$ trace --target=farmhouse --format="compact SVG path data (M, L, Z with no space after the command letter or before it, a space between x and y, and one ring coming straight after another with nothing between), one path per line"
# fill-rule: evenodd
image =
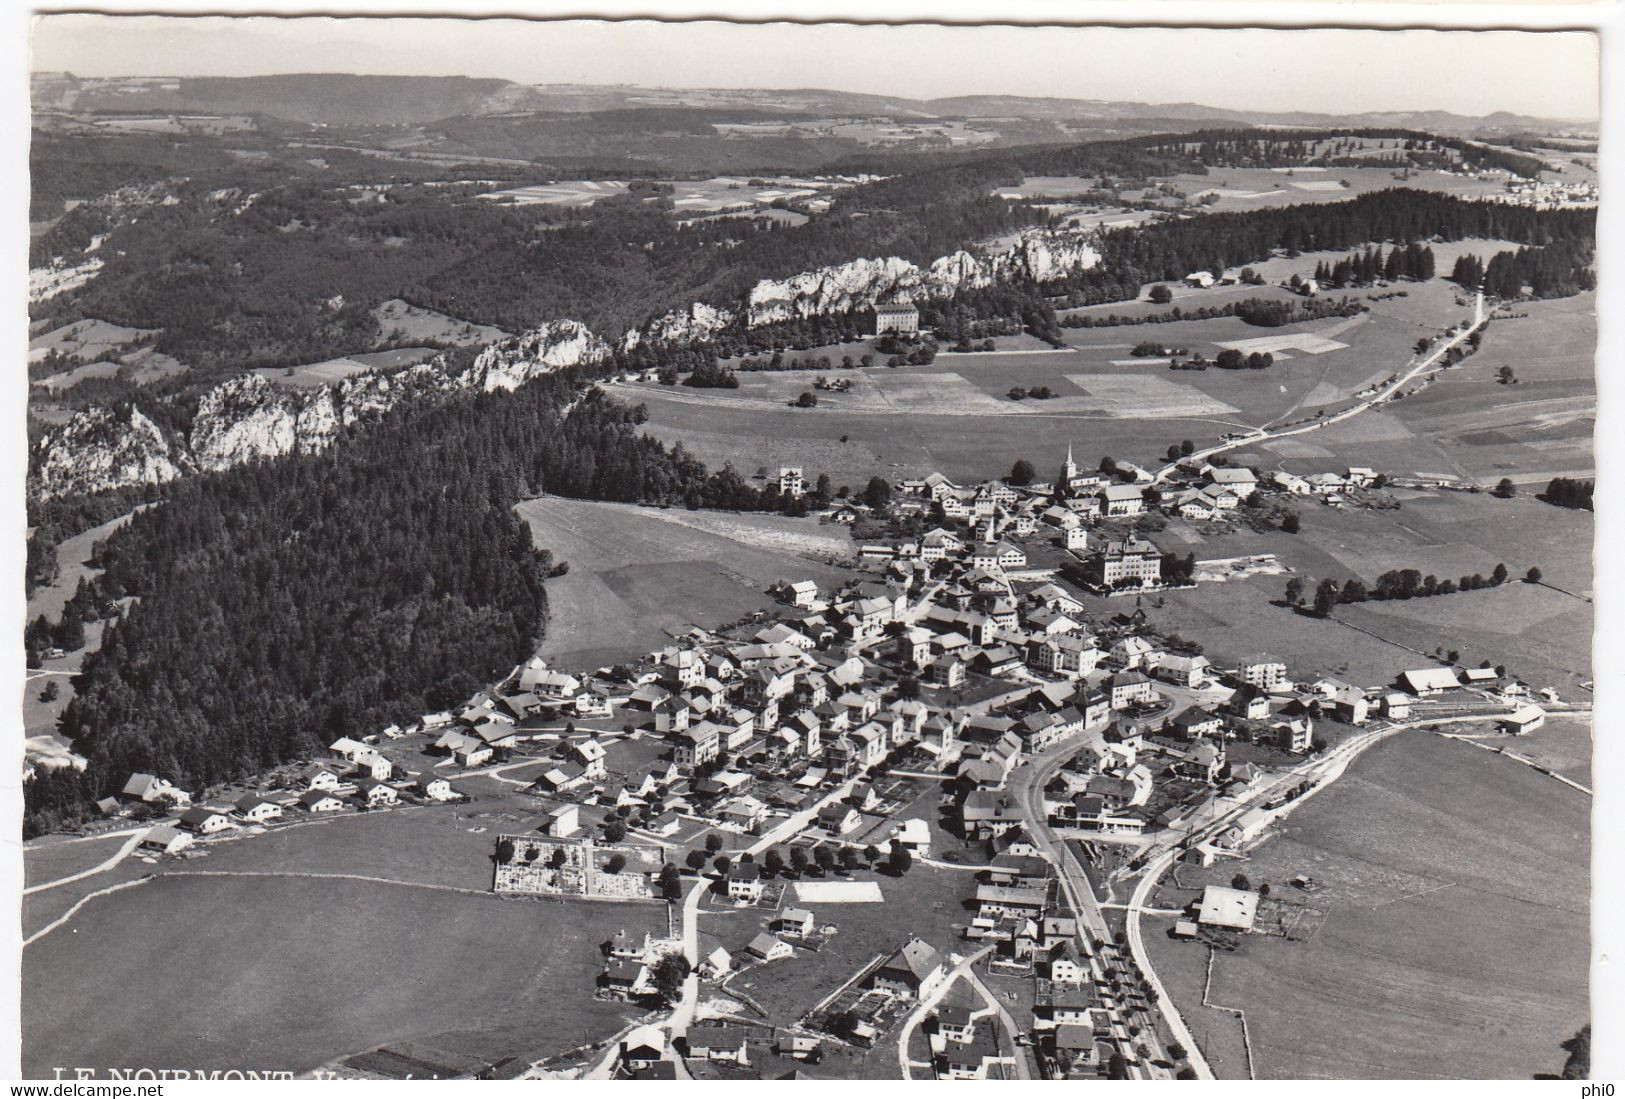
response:
M746 947L746 952L764 962L769 962L794 957L794 949L791 945L776 937L765 933L758 933Z
M1458 689L1460 684L1457 674L1453 668L1426 668L1406 671L1399 676L1400 685L1417 697L1426 697L1439 694L1444 691Z
M123 796L132 797L148 804L168 799L178 806L183 807L190 805L190 795L176 787L166 779L145 773L135 773L129 778L122 791Z
M935 991L946 975L944 960L933 946L917 938L912 938L872 972L869 979L869 986L875 990L910 999L925 999Z

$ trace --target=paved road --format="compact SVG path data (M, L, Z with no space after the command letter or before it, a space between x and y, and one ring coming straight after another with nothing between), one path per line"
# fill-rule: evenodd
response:
M1112 939L1091 885L1071 848L1055 834L1043 809L1042 792L1051 777L1080 748L1074 736L1035 756L1013 775L1010 785L1034 843L1049 862L1055 866L1061 887L1087 936L1079 935L1097 987L1103 983L1103 966L1096 943L1110 943ZM1167 1078L1168 1073L1148 1062L1166 1058L1154 1027L1142 1027L1142 1040L1153 1046L1153 1055L1143 1067L1147 1076ZM1126 1050L1129 1045L1121 1007L1112 1013L1114 1030ZM1142 1066L1135 1066L1129 1071L1138 1079Z
M1289 437L1321 429L1343 421L1386 402L1423 373L1434 370L1442 358L1484 325L1487 319L1483 307L1483 293L1479 292L1475 300L1473 322L1468 326L1432 351L1394 381L1377 393L1338 413L1292 428L1277 430L1257 428L1241 438L1196 451L1162 467L1153 474L1152 485L1161 484L1184 463L1200 463L1220 453L1257 444L1266 440Z
M1160 1013L1178 1042L1186 1048L1191 1066L1203 1080L1214 1078L1201 1050L1154 969L1144 943L1140 916L1151 911L1146 905L1157 883L1184 847L1219 834L1237 818L1285 788L1310 779L1315 787L1280 810L1282 817L1341 776L1360 754L1392 735L1411 729L1422 729L1445 723L1497 721L1505 714L1479 715L1421 719L1403 723L1385 723L1353 736L1324 755L1282 773L1280 778L1200 826L1193 827L1170 839L1160 840L1147 850L1148 860L1128 903L1126 923L1129 946L1134 962L1149 984Z
M920 1002L905 1021L900 1034L898 1045L898 1059L903 1081L911 1079L908 1063L907 1051L913 1032L957 980L971 973L971 967L994 949L994 944L988 944L965 958L954 967L931 995Z

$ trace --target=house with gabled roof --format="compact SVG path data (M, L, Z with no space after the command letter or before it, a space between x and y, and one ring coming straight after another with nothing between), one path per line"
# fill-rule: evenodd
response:
M869 974L868 983L870 988L907 999L922 1000L932 995L946 977L946 965L940 953L928 943L918 938L911 938Z
M187 792L178 788L166 779L151 774L134 773L127 781L122 790L123 797L132 797L149 804L166 799L183 808L190 805L191 798Z
M235 807L239 815L247 822L262 823L283 817L283 809L281 805L256 794L245 794L236 801Z

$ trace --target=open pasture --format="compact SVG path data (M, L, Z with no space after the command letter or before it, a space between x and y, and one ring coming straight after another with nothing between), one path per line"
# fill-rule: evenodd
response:
M424 1041L493 1061L508 1057L536 1059L614 1031L634 1013L626 1007L591 999L606 928L664 927L659 906L544 903L346 880L169 875L89 903L65 926L26 949L23 961L23 1075L48 1078L54 1065L308 1071L344 1055L392 1042Z
M410 304L400 299L391 299L382 303L372 311L385 337L417 341L457 344L478 344L491 342L503 338L507 333L495 327L477 324Z
M1330 910L1324 925L1308 943L1247 935L1237 953L1218 956L1211 999L1246 1009L1259 1075L1265 1078L1378 1078L1399 1076L1526 1079L1562 1066L1561 1043L1587 1021L1589 799L1520 764L1427 734L1406 733L1372 749L1332 786L1294 813L1239 869L1292 900L1291 877L1308 873L1324 887L1314 902ZM1182 888L1164 884L1159 900L1181 904L1207 883L1226 883L1238 867L1229 862L1210 869L1181 868ZM1159 950L1202 951L1192 944L1158 944Z
M779 199L795 200L816 197L827 189L827 185L815 181L767 179L757 185L742 177L718 177L701 181L671 181L673 206L682 213L710 213L733 209L766 206ZM628 182L611 180L581 180L523 186L490 193L480 197L509 204L528 205L537 204L584 208L602 199L633 193Z
M139 329L96 319L85 319L61 326L31 338L28 345L28 361L32 363L44 360L52 351L80 359L92 359L111 355L144 337L156 335L156 329Z
M846 574L836 561L850 555L850 541L843 528L772 515L714 514L544 497L520 503L519 514L530 524L535 542L572 566L566 575L548 580L549 626L540 654L567 664L626 659L667 639L663 631L693 624L714 626L775 604L765 589L781 578L810 578L827 587Z
M1373 191L1402 187L1416 190L1435 191L1467 198L1481 198L1502 194L1506 190L1502 181L1467 178L1437 171L1411 170L1405 179L1402 170L1386 166L1277 169L1221 168L1204 175L1178 175L1158 178L1174 184L1188 198L1197 202L1212 193L1218 200L1206 208L1216 211L1247 210L1322 201L1339 201Z

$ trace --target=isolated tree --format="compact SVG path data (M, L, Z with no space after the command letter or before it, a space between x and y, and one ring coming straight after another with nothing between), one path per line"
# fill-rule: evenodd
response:
M706 836L705 845L706 849L709 853L714 854L722 849L724 845L723 837L719 833L712 832Z
M55 701L60 695L60 686L56 679L49 679L40 693L39 698L41 702L48 703Z
M681 894L682 885L680 872L677 867L671 864L667 864L662 868L659 878L659 882L664 896L668 899L677 899Z
M1166 285L1158 284L1152 287L1148 295L1150 301L1159 304L1166 304L1172 300L1172 292Z
M1232 877L1231 888L1246 891L1252 887L1249 878L1243 873L1239 872Z
M880 852L877 846L873 844L868 844L864 850L864 856L871 866L880 858Z
M1497 484L1493 491L1493 495L1499 498L1506 499L1516 496L1516 488L1513 482L1508 478L1502 478Z
M568 861L568 856L564 848L559 847L554 849L550 857L549 862L551 867L556 870L562 870Z
M705 865L706 859L706 854L698 850L691 850L686 857L685 862L692 871L697 872Z
M767 852L764 859L764 867L769 874L777 876L784 869L784 859L777 848L770 848Z
M1265 882L1260 884L1257 891L1261 897L1266 897L1270 895L1271 887L1269 883Z
M515 849L513 842L505 837L498 841L495 851L495 857L498 864L507 865L513 860Z
M674 1003L681 999L683 986L691 970L689 962L679 951L662 955L651 969L651 976L660 995L669 1003Z
M906 873L912 865L913 859L911 854L902 843L894 843L887 860L887 867L893 873L900 876Z
M1285 588L1284 597L1287 604L1291 606L1296 606L1302 604L1304 597L1304 583L1301 577L1293 577L1288 580Z
M790 860L793 870L799 875L804 874L807 868L809 860L805 847L797 847L791 848Z
M1516 380L1514 369L1507 365L1502 365L1497 372L1497 380L1499 384L1505 385L1514 383Z
M814 851L814 860L820 871L827 875L835 868L837 861L836 855L830 847L820 846Z
M1108 1062L1107 1078L1111 1080L1124 1080L1128 1078L1127 1061L1120 1052L1113 1052Z
M605 839L611 843L617 843L625 839L627 832L627 826L619 820L612 820L606 826L604 832Z
M1491 575L1491 583L1498 586L1504 584L1508 580L1509 574L1507 567L1504 563L1498 563Z
M732 866L732 861L727 855L720 855L713 862L714 868L721 874L727 875Z
M861 851L854 847L844 847L841 852L841 863L847 870L855 870L861 865L863 856Z
M878 476L874 476L869 481L865 488L863 495L864 502L874 509L884 508L891 500L891 486L889 482Z
M1008 479L1010 484L1023 487L1032 484L1036 477L1036 470L1032 463L1025 459L1015 461Z
M1338 594L1338 586L1334 580L1328 578L1322 580L1317 586L1313 603L1314 613L1325 618L1337 604Z
M812 391L808 390L801 393L796 400L796 406L800 408L813 408L817 406L818 402L818 396Z
M1196 448L1194 442L1189 439L1184 439L1179 445L1181 455L1188 456L1192 454Z
M1537 584L1541 582L1542 578L1542 573L1539 567L1531 566L1524 577L1525 582L1531 584Z
M1301 529L1301 522L1296 512L1290 512L1282 518L1280 526L1282 532L1294 534L1299 533Z
M611 874L618 874L625 869L627 862L626 856L622 853L616 852L607 859L605 865L605 871Z

